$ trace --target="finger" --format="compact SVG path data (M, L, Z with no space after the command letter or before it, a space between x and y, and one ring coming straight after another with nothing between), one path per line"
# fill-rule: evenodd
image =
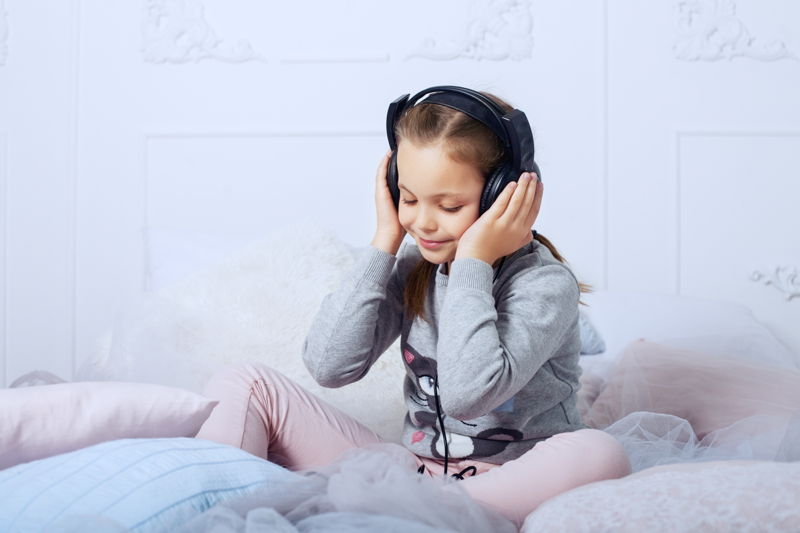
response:
M514 182L509 182L489 209L489 211L494 211L494 212L498 218L503 215L519 183Z
M384 155L380 161L378 167L377 171L378 175L385 171L384 169L388 168L388 165L390 158L392 152L389 149Z
M513 193L509 201L508 206L503 215L511 219L515 219L521 212L528 188L529 178L527 178L527 173L523 173L517 183L516 189ZM525 209L525 214L527 214L527 209Z
M529 224L529 228L533 226L537 217L539 213L543 195L543 183L537 180L534 188L535 190L535 196L530 210L528 214L528 218L527 223Z
M537 193L538 179L535 173L530 173L531 181L527 186L524 200L522 208L523 216L526 221L530 216Z
M388 165L390 158L391 151L389 151L383 157L380 162L376 171L376 189L380 190L385 187L388 188Z

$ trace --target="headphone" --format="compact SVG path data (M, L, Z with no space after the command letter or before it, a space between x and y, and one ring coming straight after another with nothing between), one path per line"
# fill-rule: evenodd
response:
M517 181L523 172L535 172L541 181L541 174L538 166L534 160L534 142L530 125L524 112L515 108L507 114L495 101L479 92L467 88L455 86L435 86L424 90L409 98L409 94L402 95L389 105L386 122L387 136L392 153L387 172L387 183L396 208L399 207L400 194L398 184L397 155L397 141L395 135L395 125L404 112L419 103L431 103L443 105L464 113L485 125L502 141L505 151L504 160L490 174L484 185L480 201L479 216L488 210L509 182Z

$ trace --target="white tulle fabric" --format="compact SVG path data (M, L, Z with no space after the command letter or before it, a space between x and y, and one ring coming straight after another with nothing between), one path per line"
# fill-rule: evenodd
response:
M414 460L397 444L385 443L348 451L336 462L315 472L301 472L304 476L291 486L267 487L251 496L213 508L190 521L177 531L184 533L199 533L336 532L341 533L374 531L404 533L461 532L517 532L517 526L500 515L475 503L454 480L417 474Z
M629 454L634 472L654 466L671 463L722 460L800 461L800 371L787 367L769 366L740 357L722 356L681 349L640 340L629 344L604 381L590 374L584 376L585 394L582 405L585 422L593 427L603 429L620 440Z

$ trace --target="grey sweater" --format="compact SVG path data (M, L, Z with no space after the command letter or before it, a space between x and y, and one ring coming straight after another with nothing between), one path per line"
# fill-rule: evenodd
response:
M423 457L444 458L444 447L436 402L436 382L438 378L438 398L451 458L467 458L498 464L517 458L541 440L555 434L585 428L575 405L580 376L579 357L580 347L577 279L568 267L554 258L547 248L535 240L508 256L495 283L493 266L475 258L464 258L453 261L450 275L443 274L444 264L438 266L429 290L425 313L430 323L420 319L406 320L403 308L403 288L409 273L422 256L416 245L404 241L396 256L372 246L360 250L349 276L336 291L325 297L304 342L303 359L314 379L325 387L339 387L363 378L373 364L400 335L402 355L406 371L404 394L407 408L402 439L406 448Z

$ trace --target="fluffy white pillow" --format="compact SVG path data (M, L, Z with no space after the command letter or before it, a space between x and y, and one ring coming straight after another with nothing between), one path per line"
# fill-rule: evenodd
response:
M313 393L354 417L390 441L399 441L405 410L402 393L402 380L405 373L397 340L361 381L339 389L327 389L318 385L308 373L301 359L302 347L310 325L325 295L336 290L353 265L355 254L364 248L354 248L344 242L331 230L310 221L280 227L212 268L197 272L181 281L144 295L141 301L131 305L119 319L94 356L82 363L77 374L78 379L104 379L156 383L183 388L201 393L211 375L225 365L245 361L260 361L280 371ZM188 239L195 243L198 237L192 233ZM162 238L161 247L170 248Z
M116 382L77 382L8 389L0 389L0 469L114 439L141 437L193 437L218 402L189 391L152 384Z

